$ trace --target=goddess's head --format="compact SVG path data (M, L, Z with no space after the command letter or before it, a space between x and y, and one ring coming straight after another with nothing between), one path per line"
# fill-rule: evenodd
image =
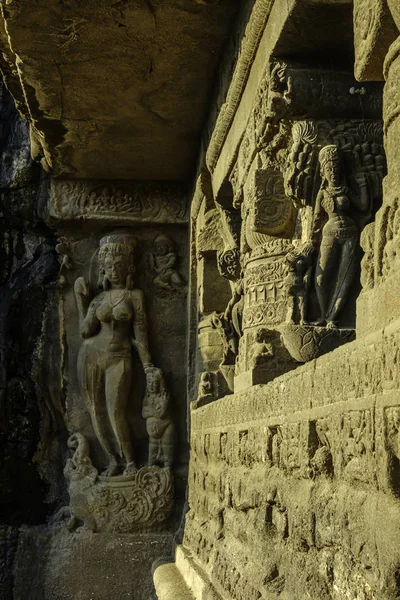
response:
M329 183L336 185L340 184L341 177L340 166L341 168L339 151L336 145L328 145L320 150L319 157L320 169L322 178Z
M133 275L135 271L134 258L134 253L137 246L137 239L133 236L127 233L121 233L117 232L103 237L100 241L99 259L101 267L101 274L103 277L103 288L108 289L111 287L125 287L130 290L133 286Z

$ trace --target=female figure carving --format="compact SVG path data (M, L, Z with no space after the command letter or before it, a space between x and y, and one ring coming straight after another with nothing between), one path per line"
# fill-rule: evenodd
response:
M107 457L108 465L104 474L110 476L117 474L119 467L118 457L123 457L126 462L124 475L130 475L136 471L130 430L128 424L127 413L132 389L133 363L132 348L136 349L146 373L152 366L148 345L146 317L143 292L133 287L134 259L134 251L138 240L129 234L116 233L103 237L100 241L99 257L103 279L103 291L92 299L89 305L90 294L88 282L82 277L77 279L74 287L80 318L80 329L83 341L77 360L78 377L96 436Z
M325 325L329 327L335 327L337 318L345 303L358 266L358 246L360 232L354 220L349 214L352 207L357 208L361 213L366 213L370 207L366 178L359 179L360 195L354 195L347 185L340 161L339 149L334 145L327 145L320 151L319 159L322 182L317 198L313 226L313 243L321 232L321 239L315 275L315 283L317 296L320 308L320 316L316 325ZM328 216L328 220L321 231L322 211Z

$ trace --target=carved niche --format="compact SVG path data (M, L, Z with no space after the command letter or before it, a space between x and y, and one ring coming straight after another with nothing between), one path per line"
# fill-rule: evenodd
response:
M382 201L382 181L386 172L381 123L374 121L354 121L345 122L311 121L296 122L293 126L292 135L293 142L287 162L285 181L286 192L300 210L301 237L294 249L287 257L290 267L286 283L291 302L286 326L282 330L284 342L292 356L300 362L305 362L322 354L353 338L355 327L355 301L357 296L361 257L360 238L365 226L369 227L362 236L363 243L367 247L371 228L370 223ZM360 279L370 281L372 276L363 274Z
M61 284L59 290L65 338L68 342L64 372L68 386L65 391L67 400L66 423L70 433L69 446L74 452L65 469L70 494L71 528L83 523L96 531L112 531L127 532L157 529L170 517L174 504L174 481L172 470L175 459L178 433L176 412L172 413L170 385L176 395L176 383L164 375L164 366L172 363L180 350L168 341L165 329L177 322L176 303L184 303L184 297L166 298L159 295L153 280L154 274L146 268L149 253L161 236L153 231L142 232L140 241L131 229L120 228L103 235L96 246L96 236L77 241L67 233L59 242ZM148 341L159 337L154 321L160 312L166 321L162 334L165 348L159 348ZM138 252L143 243L148 252ZM149 326L148 315L151 308L151 321ZM168 235L164 234L165 239L172 243ZM163 365L162 371L154 363ZM146 299L142 284L148 293Z
M236 284L232 280L238 267L238 254L233 236L223 232L223 221L231 226L232 220L223 215L221 207L206 210L203 204L204 212L198 218L196 244L198 298L197 375L198 382L196 406L200 406L233 391L233 373L235 361L235 341L238 334L234 328L231 317L232 313L237 316L237 311L234 290ZM239 326L236 318L236 329Z

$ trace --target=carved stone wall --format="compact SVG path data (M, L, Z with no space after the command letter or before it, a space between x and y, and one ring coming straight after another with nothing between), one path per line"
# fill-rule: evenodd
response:
M391 2L377 1L370 4L367 18L363 13L360 2L356 2L354 14L356 58L356 73L362 81L385 79L383 99L383 109L385 144L388 166L388 174L384 182L384 193L383 204L377 214L375 223L368 226L362 238L362 246L365 254L362 266L362 279L363 291L358 301L357 327L360 334L366 334L397 318L399 312L398 297L397 255L398 251L398 185L400 178L398 163L398 133L399 121L398 117L399 93L399 32L398 7Z
M192 411L191 460L189 479L189 512L187 516L180 570L197 598L199 587L193 584L190 574L197 564L219 598L239 598L341 598L356 594L358 598L396 598L398 591L399 548L396 540L400 524L398 505L398 395L400 376L397 359L400 331L398 322L392 327L341 348L264 386L259 386Z
M245 0L240 3L193 0L128 3L107 1L98 7L42 2L47 17L35 36L28 35L42 18L38 7L25 2L0 0L0 38L5 49L0 64L26 118L30 121L31 154L48 170L46 177L30 160L28 126L15 114L5 90L0 89L0 318L0 472L2 484L0 543L0 600L63 600L116 597L153 600L152 567L158 600L343 600L397 600L400 596L400 281L399 270L400 242L400 11L397 0ZM239 16L226 45L205 125L204 103L220 48L235 14ZM198 148L197 179L192 159ZM181 73L178 86L169 74ZM174 550L176 562L165 562ZM196 97L195 84L205 83Z
M185 398L186 376L185 362L186 350L186 335L185 322L182 316L185 312L187 256L186 233L183 229L152 225L145 228L128 230L138 241L135 257L134 287L143 290L145 310L147 317L149 345L154 364L161 368L171 394L171 407L178 432L179 447L175 459L183 465L187 459L186 434L186 402ZM78 431L93 441L94 458L98 452L89 416L79 386L76 363L82 340L79 330L78 310L74 293L74 282L79 277L86 277L93 295L102 291L99 275L99 241L104 233L104 229L101 233L93 232L89 235L83 232L77 238L73 232L65 231L59 238L58 252L61 265L60 272L59 294L63 333L68 351L62 376L64 392L66 396L66 421L70 432ZM135 374L132 390L131 408L129 417L133 429L138 428L138 436L142 441L138 450L143 462L147 454L147 436L141 410L145 386L144 374L138 356L135 360ZM159 283L156 278L160 276L154 268L154 244L161 233L173 241L176 258L176 273L183 273L176 285L167 278ZM112 232L119 232L118 228L113 228ZM97 466L102 467L101 461Z

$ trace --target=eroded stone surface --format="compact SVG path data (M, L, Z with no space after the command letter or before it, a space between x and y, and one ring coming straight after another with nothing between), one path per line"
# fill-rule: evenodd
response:
M34 600L86 599L107 600L115 595L116 588L126 598L130 600L148 599L153 592L151 577L151 564L159 555L168 554L172 540L171 534L107 534L82 531L78 534L71 534L64 526L58 525L50 528L25 529L21 532L15 571L14 599L22 600L28 597ZM89 574L97 572L97 576L93 577Z
M396 598L398 550L395 538L399 529L397 445L399 411L396 400L400 383L400 375L396 358L399 339L399 322L382 334L368 337L339 349L268 384L225 398L192 412L191 463L189 482L189 505L182 551L188 553L189 565L180 570L196 597L200 597L192 570L198 567L204 571L203 580L213 585L218 594L232 598L291 597L341 598L355 592L360 598Z
M193 173L201 130L207 111L208 100L217 62L238 7L237 2L158 1L104 3L75 1L66 3L57 1L32 5L23 1L2 3L7 57L10 82L32 123L34 130L34 154L45 155L45 163L54 175L91 178L157 180L184 180Z
M399 330L398 289L398 116L398 44L394 22L400 19L396 2L355 3L356 76L377 81L385 57L384 125L379 120L379 109L367 123L355 108L355 97L362 107L371 92L378 99L381 89L353 84L346 90L347 75L339 74L340 50L337 55L335 82L331 89L328 75L320 71L306 80L312 86L323 79L326 84L321 95L311 91L309 98L319 97L319 105L302 104L304 75L319 48L321 66L329 54L339 11L342 43L347 44L349 7L339 2L289 3L285 12L276 1L264 29L281 37L275 44L286 56L268 67L263 76L256 56L251 65L249 80L224 138L214 138L207 153L213 195L201 179L192 210L200 256L197 267L199 289L207 283L205 255L211 261L211 248L204 244L203 231L215 205L221 217L221 239L211 238L220 274L231 282L232 297L224 311L207 303L217 316L207 315L204 303L198 303L199 352L196 364L199 386L191 415L191 456L189 480L189 508L182 546L176 550L175 569L186 584L187 597L249 599L302 598L337 599L347 597L396 599L399 589L399 551L395 540L400 527L398 449ZM360 338L320 357L324 340L347 341L353 337L355 325L354 304L359 291L359 278L364 289L358 299L357 332ZM313 26L323 14L334 17L324 50ZM230 394L220 398L219 376L226 376L228 366L235 374ZM279 351L285 343L297 360L315 359L295 370ZM154 576L163 599L163 573ZM298 212L291 223L289 198ZM302 57L295 65L287 58L297 53ZM383 133L389 172L381 189L386 170ZM360 272L360 242L365 253ZM293 32L305 32L299 43ZM303 105L306 120L296 111ZM262 53L269 46L260 38ZM220 346L212 331L220 332ZM282 340L273 334L282 331ZM172 577L171 566L165 576Z

